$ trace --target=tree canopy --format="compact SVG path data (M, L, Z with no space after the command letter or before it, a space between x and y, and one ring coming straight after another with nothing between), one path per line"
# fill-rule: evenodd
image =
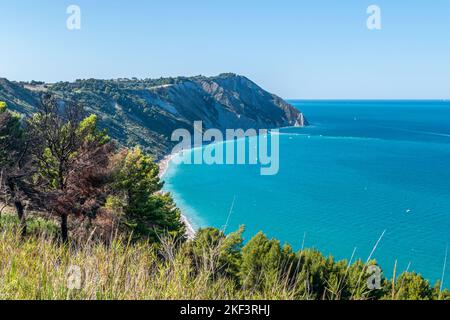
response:
M176 207L170 195L161 192L163 185L159 178L159 170L153 159L139 148L118 150L114 142L108 137L107 132L98 128L96 115L87 115L83 107L68 101L62 101L52 95L44 95L39 106L39 111L24 121L18 116L7 111L6 104L0 104L0 157L3 185L8 186L8 194L12 197L19 215L24 216L25 201L31 200L21 193L23 185L32 186L34 191L29 193L39 201L39 210L45 210L51 215L60 219L62 241L67 242L71 231L75 233L81 221L87 219L94 222L98 214L114 217L108 220L110 224L116 223L121 230L132 233L134 239L147 238L157 242L159 237L168 234L181 239L184 238L185 230L180 211Z
M139 147L122 151L116 160L116 171L114 179L114 193L113 198L109 201L122 203L123 217L124 225L138 237L148 237L155 241L160 236L168 234L177 238L184 237L185 231L185 227L181 219L181 212L176 207L170 195L161 192L163 184L159 177L159 167L154 162L152 158L144 153Z

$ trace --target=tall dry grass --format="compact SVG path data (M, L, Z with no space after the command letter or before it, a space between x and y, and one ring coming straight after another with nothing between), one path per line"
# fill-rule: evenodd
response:
M313 291L310 274L314 271L312 266L306 267L300 275L293 280L279 275L297 271L307 258L307 250L301 251L299 260L292 266L278 266L280 271L288 271L277 274L261 275L268 284L261 287L242 286L234 279L218 276L218 271L224 267L218 264L222 242L215 246L208 246L195 258L201 260L194 263L188 250L177 249L177 244L165 237L158 246L147 242L131 242L117 235L109 245L91 240L71 245L61 245L57 240L57 231L51 222L33 218L28 221L30 235L23 239L15 217L3 215L0 220L0 300L63 300L67 299L88 300L216 300L242 299L251 300L331 299L336 300L342 299L344 290L353 299L368 299L366 279L361 276L368 264L361 261L354 264L345 261L333 262L328 259L326 263L329 272L335 272L322 279L326 287L322 295L318 296ZM389 289L383 299L398 299L406 283L393 281L383 284ZM70 289L74 267L81 270L81 284L79 289ZM450 295L447 291L443 293L441 288L438 299L449 299ZM319 256L310 251L308 259Z
M59 245L50 235L42 234L23 240L18 232L8 229L0 232L0 299L33 299L46 300L59 299L169 299L180 299L184 300L199 299L293 299L293 293L282 282L263 292L238 289L233 281L226 279L212 279L211 274L207 269L194 273L189 258L181 251L162 259L163 252L148 243L129 243L123 239L116 239L108 246L99 243L89 242L79 248ZM82 285L80 290L68 288L70 272L74 265L82 269Z

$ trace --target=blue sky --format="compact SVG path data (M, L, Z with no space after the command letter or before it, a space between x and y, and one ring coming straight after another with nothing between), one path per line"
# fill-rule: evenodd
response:
M307 1L295 0L229 0L225 1L201 0L132 0L128 1L104 0L0 0L0 76L15 80L43 80L49 82L82 78L153 77L187 75L213 75L225 72L233 72L246 75L266 89L285 98L324 99L338 98L371 99L427 99L450 99L450 1L446 0L371 0L311 0ZM73 3L80 6L82 14L81 30L69 31L66 27L66 8ZM381 9L382 29L374 31L366 29L367 7L376 3Z

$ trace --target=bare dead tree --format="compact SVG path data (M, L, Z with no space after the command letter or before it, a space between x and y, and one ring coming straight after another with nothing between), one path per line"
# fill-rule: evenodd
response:
M29 132L34 138L32 144L41 148L33 148L33 156L36 160L38 165L37 179L45 208L60 218L61 236L63 242L68 242L68 216L94 216L106 198L104 194L104 182L107 176L107 171L110 154L114 148L113 144L105 141L105 137L96 127L96 122L92 123L86 121L84 109L79 105L69 102L61 102L53 96L44 95L42 99L39 113L28 121Z
M90 141L84 143L78 151L76 155L72 157L68 164L68 172L64 178L66 182L65 188L52 191L47 194L46 203L49 210L61 217L66 217L71 215L75 218L83 217L90 219L95 219L105 203L107 198L111 172L109 160L114 150L114 146L112 143L102 144ZM68 225L66 224L61 226L62 240L67 242L68 238Z

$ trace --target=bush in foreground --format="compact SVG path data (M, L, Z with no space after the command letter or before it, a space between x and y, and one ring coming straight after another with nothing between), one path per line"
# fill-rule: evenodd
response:
M160 244L130 241L126 238L116 238L109 244L90 241L81 246L75 243L62 245L48 232L28 236L25 240L18 230L5 225L0 234L0 299L195 299L386 299L448 299L448 291L440 293L438 288L432 288L420 275L409 273L402 274L393 284L382 278L382 288L378 290L369 290L366 283L370 275L367 271L367 265L360 261L350 265L345 261L335 262L332 257L325 257L315 250L306 250L295 253L287 246L281 247L278 241L268 239L261 233L243 246L240 230L227 236L215 229L201 230L195 239L184 243L175 243L167 238L163 239ZM80 289L70 289L74 274L69 273L78 268L81 273Z

